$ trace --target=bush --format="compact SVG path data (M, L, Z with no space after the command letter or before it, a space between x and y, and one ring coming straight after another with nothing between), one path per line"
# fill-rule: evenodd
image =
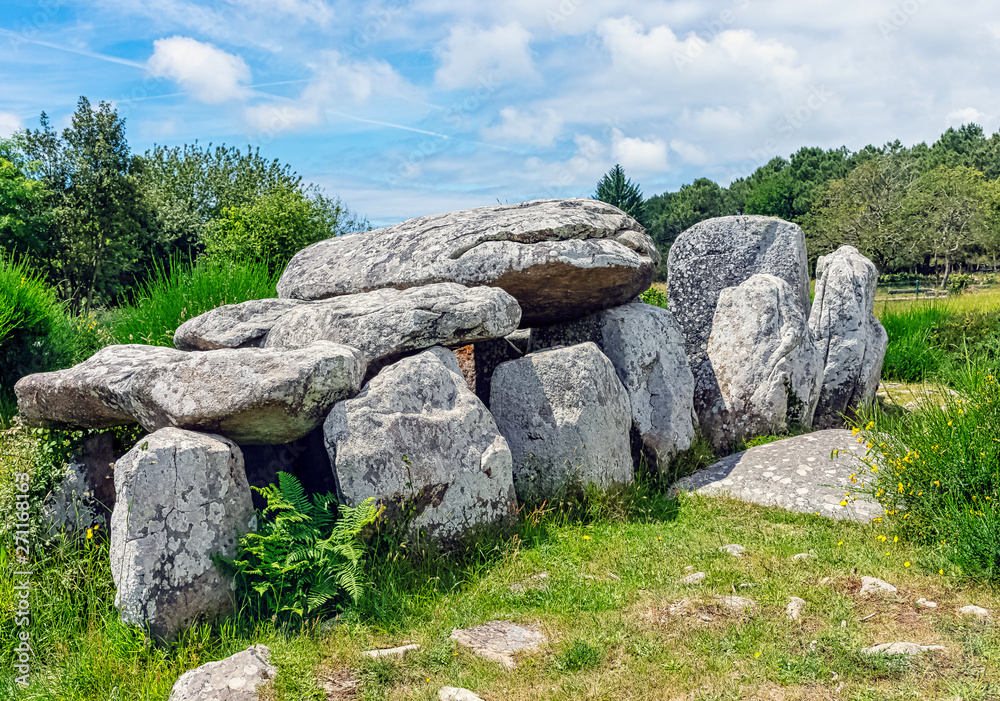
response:
M275 615L284 622L300 623L342 605L346 598L356 604L362 594L361 561L365 548L358 537L362 529L375 521L381 512L370 498L355 508L338 506L334 495L315 495L310 499L295 476L283 472L278 474L279 485L256 490L266 499L267 505L260 516L259 531L241 537L239 554L232 560L220 559L220 565L234 576L238 594L246 599L253 615L265 620Z
M667 309L669 300L665 290L662 285L654 285L641 294L640 297L643 302Z
M139 343L172 347L174 332L184 321L222 305L272 297L276 297L276 285L279 274L270 271L266 261L250 259L226 261L205 259L193 264L174 257L166 267L156 267L153 275L137 291L131 303L103 315L91 315L85 325L93 329L87 338L92 345L91 353L104 346L114 343Z
M26 375L64 368L72 364L74 353L74 334L66 313L54 290L46 284L40 273L33 271L25 259L18 263L0 255L0 406L0 418L10 416L13 412L14 400L13 387L17 380Z
M973 282L972 276L967 274L954 274L949 277L947 288L948 291L953 294L959 294L965 291Z

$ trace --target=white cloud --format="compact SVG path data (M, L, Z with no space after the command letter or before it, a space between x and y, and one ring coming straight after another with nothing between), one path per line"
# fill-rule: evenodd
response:
M700 147L682 140L676 139L670 141L670 148L678 154L684 162L696 165L703 165L709 162L709 157Z
M212 104L243 98L250 94L247 86L251 78L250 68L241 57L228 53L212 45L188 37L175 36L154 41L154 52L147 64L149 72L156 77L164 77L172 79L199 101Z
M435 76L436 83L444 89L473 88L483 84L536 78L537 74L533 64L530 47L531 35L520 25L515 22L485 30L470 24L466 24L452 27L448 36L436 49L440 64Z
M628 171L633 171L639 174L653 173L668 169L668 156L667 145L663 140L655 139L647 141L640 138L626 137L622 131L616 128L612 130L612 138L611 153L612 159L619 163Z
M239 0L238 4L263 15L273 15L275 11L291 16L302 22L313 22L323 26L327 25L334 17L334 11L332 7L322 0Z
M946 118L946 125L952 127L959 127L965 124L974 123L978 124L982 126L987 119L987 115L972 107L956 110L949 113Z
M0 137L8 137L23 127L23 121L19 116L13 113L9 112L0 111Z
M548 146L552 144L562 129L563 121L553 109L545 109L535 112L523 111L512 106L501 109L500 116L501 120L500 124L485 128L482 135L488 140L524 143L539 146Z

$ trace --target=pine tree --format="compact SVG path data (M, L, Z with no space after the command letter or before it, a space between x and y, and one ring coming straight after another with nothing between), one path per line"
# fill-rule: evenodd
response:
M624 170L621 165L616 164L598 183L596 191L592 198L615 206L634 218L646 227L643 195L638 186L626 177Z

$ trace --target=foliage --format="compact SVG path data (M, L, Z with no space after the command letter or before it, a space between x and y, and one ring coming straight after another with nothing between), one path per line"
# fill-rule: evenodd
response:
M0 249L10 254L40 258L50 253L42 246L48 224L48 214L43 204L51 196L43 184L27 177L19 166L10 160L0 157Z
M575 673L599 665L602 657L600 649L583 640L576 640L555 659L555 667L561 671Z
M253 259L227 261L204 259L194 263L175 257L165 267L156 267L151 279L136 288L132 301L108 314L93 314L83 318L82 328L90 342L89 349L91 353L104 346L115 343L140 343L165 346L173 346L173 333L185 321L224 304L234 304L250 300L275 297L278 274L271 271L265 260Z
M926 305L911 307L895 308L887 305L880 315L880 320L887 332L889 341L882 369L882 379L889 381L917 382L933 376L940 369L943 353L936 347L938 326L944 323L947 314L941 307Z
M267 500L258 531L241 537L240 551L233 560L222 560L223 567L234 575L237 589L255 616L264 619L276 616L284 621L301 622L342 607L345 598L356 604L363 594L361 568L365 548L359 537L362 529L376 520L381 512L370 498L356 507L338 506L334 495L308 497L298 480L291 474L280 472L278 485L256 490Z
M25 375L64 368L72 364L74 353L74 336L63 307L52 288L48 286L39 273L33 271L25 259L18 263L0 255L0 397L7 408L0 416L9 416L14 384Z
M956 274L949 277L946 276L947 281L944 285L948 292L954 294L959 294L967 290L974 280L969 274Z
M617 164L598 182L596 191L592 198L596 200L602 201L617 207L643 225L647 226L643 197L638 185L633 183L626 175L622 166Z
M648 221L648 232L658 247L665 261L670 247L678 235L692 226L707 219L738 213L736 207L728 191L707 178L699 178L692 183L683 185L677 193L667 193L649 198L645 204L645 214ZM661 268L661 273L665 274L665 264Z
M640 299L645 303L654 305L665 309L669 309L669 299L665 289L654 285L640 295Z

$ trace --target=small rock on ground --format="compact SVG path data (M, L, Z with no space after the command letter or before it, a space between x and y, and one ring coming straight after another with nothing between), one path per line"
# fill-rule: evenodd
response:
M930 601L924 598L919 598L916 603L920 606L931 608L937 608L938 606L937 602Z
M726 552L736 557L740 557L747 551L742 545L734 544L729 544L718 549L722 552Z
M270 664L270 649L263 645L256 645L221 661L207 663L183 674L174 685L168 701L254 701L258 699L257 689L269 680L274 678L277 672L276 668Z
M476 654L499 663L507 670L512 670L517 666L513 655L518 652L535 650L546 638L535 628L522 626L506 621L493 621L481 625L465 629L453 629L450 639L470 649Z
M463 688L449 687L444 687L440 689L438 697L440 701L484 701L479 696L468 690Z
M968 605L959 609L959 613L964 616L974 616L980 619L985 619L989 617L989 612L987 609L973 605Z
M714 598L714 602L723 608L731 612L756 614L758 608L756 602L748 598L737 596L720 596Z
M860 593L864 595L870 594L887 593L894 593L898 591L897 588L885 581L874 577L862 577L862 586Z
M703 582L707 577L706 573L702 572L696 572L687 576L678 581L682 584L691 585L699 584Z
M418 650L420 646L416 644L409 644L401 646L387 649L380 649L365 651L361 653L364 656L371 658L401 657L412 651Z
M521 594L531 591L543 591L548 589L548 585L547 580L549 575L544 572L532 576L520 582L515 583L510 586L509 590L514 593Z
M803 610L806 608L806 601L798 597L794 597L790 597L789 602L786 608L786 615L789 620L795 621L799 619Z
M895 642L893 643L887 643L867 648L862 649L862 654L874 655L878 654L885 655L917 655L935 651L945 651L945 647L938 645L925 646L909 642Z
M792 561L801 561L813 559L816 557L813 551L808 552L800 553L792 556Z

